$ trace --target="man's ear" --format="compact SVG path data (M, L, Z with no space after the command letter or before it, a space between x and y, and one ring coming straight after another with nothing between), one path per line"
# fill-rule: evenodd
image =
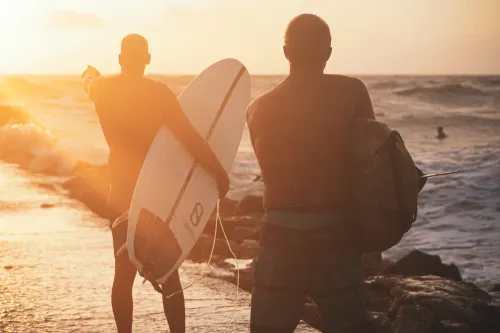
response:
M332 52L332 47L330 47L326 57L326 61L328 61L330 59Z
M149 65L151 60L151 56L152 55L148 54L146 60L146 64Z
M118 55L119 65L122 65L122 58L121 54Z
M285 56L287 60L291 60L289 58L289 54L287 46L285 46L287 45L283 46L283 51Z

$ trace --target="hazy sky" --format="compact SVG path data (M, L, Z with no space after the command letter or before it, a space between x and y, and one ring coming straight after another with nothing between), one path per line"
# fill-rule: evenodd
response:
M329 23L332 31L334 52L327 68L329 72L360 74L431 74L500 73L500 0L213 0L0 0L0 73L80 73L89 62L104 72L115 72L119 70L117 58L121 38L130 33L140 33L149 39L152 62L148 72L163 73L196 73L221 58L234 57L243 62L252 73L286 73L288 64L282 54L283 35L287 22L298 13L308 12L320 15Z

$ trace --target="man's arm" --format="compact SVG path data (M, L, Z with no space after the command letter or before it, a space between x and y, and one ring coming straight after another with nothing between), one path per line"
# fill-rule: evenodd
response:
M369 93L365 84L359 79L355 79L354 97L357 104L354 117L360 119L371 119L375 120L375 116L373 107L371 99Z
M224 197L228 191L229 187L229 178L227 173L206 140L196 131L183 111L175 95L165 86L164 96L168 99L166 100L165 121L167 126L180 141L184 146L195 158L199 164L215 177L218 185L220 199Z

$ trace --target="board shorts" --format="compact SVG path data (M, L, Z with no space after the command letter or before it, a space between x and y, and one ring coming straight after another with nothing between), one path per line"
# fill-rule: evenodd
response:
M302 317L307 295L318 305L324 326L323 332L372 332L364 304L363 285L364 281L360 253L354 249L352 239L345 230L344 226L348 221L331 221L336 217L328 213L306 213L274 212L266 215L261 233L259 253L254 264L250 328L251 333L293 332ZM299 223L307 223L308 219L326 222L311 229L297 228ZM281 220L288 219L294 227L286 227L279 223L274 223L273 219Z

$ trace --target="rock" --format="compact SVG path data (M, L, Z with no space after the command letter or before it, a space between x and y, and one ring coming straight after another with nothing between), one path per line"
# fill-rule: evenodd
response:
M432 327L435 326L436 319L430 311L425 308L417 306L408 305L401 307L398 311L394 328L394 333L432 333Z
M107 198L109 187L109 178L107 165L93 165L81 162L73 168L74 176L63 183L63 188L67 190L69 196L83 203L97 214L103 217L109 216L107 209Z
M251 293L252 289L252 287L253 265L249 267L244 269L239 269L240 279L239 288L247 292ZM232 270L235 274L229 274L219 275L209 274L209 276L215 277L231 283L236 285L237 283L237 271L232 269Z
M365 301L375 333L468 333L487 333L500 332L500 304L493 301L489 294L470 283L455 281L436 276L408 277L391 275L372 277L365 282ZM316 305L311 302L305 308L303 320L316 328L321 329L323 325ZM240 270L240 278L241 288L249 292L251 291L252 268ZM232 283L236 283L236 277L224 275L223 279Z
M436 255L430 255L420 251L416 250L410 253L406 256L399 260L394 264L384 269L382 275L388 275L419 276L433 275L438 276L456 281L463 281L459 269L453 264L447 265L442 263L441 258Z
M442 321L439 328L436 332L443 333L473 333L473 332L470 326L460 323L449 321Z
M246 240L242 242L241 247L240 254L238 258L241 259L252 259L256 257L258 252L259 246L259 242L255 240Z
M239 243L246 239L258 239L260 232L260 225L259 220L261 216L256 215L252 216L234 216L222 218L222 223L229 239L238 243ZM203 232L204 234L213 235L215 230L215 219L210 219L207 224ZM219 225L218 227L217 238L225 238Z
M365 278L369 278L368 277L377 275L381 271L382 263L382 256L380 252L376 253L369 253L362 256L363 272Z
M25 110L19 107L12 106L8 105L0 104L0 128L8 124L35 124L41 126L39 122Z
M187 258L195 262L205 262L208 260L213 244L213 235L202 234L191 251ZM231 258L233 257L228 247L225 239L221 239L217 238L215 242L214 255L220 256L219 259L224 258ZM232 249L238 257L242 251L241 246L231 240L230 243Z
M39 206L42 208L46 209L55 207L55 205L53 204L47 203L43 203Z
M495 284L491 289L491 292L500 292L500 282L499 284Z
M263 182L263 179L262 174L259 174L255 176L253 180L253 182Z
M5 268L3 269L9 270L14 268L14 266L12 265L7 265L3 267Z
M239 216L257 214L262 214L264 213L262 196L251 195L244 198L239 202L234 211L233 216Z
M238 203L237 201L225 197L220 201L219 208L220 215L223 217L229 216L233 215L233 214Z
M34 182L34 186L35 185L41 189L42 189L55 192L57 189L54 184L41 182Z
M84 161L80 161L80 160L76 162L72 170L72 174L77 174L94 170L100 167L108 169L107 168L107 166L98 166L94 164Z
M260 229L259 225L254 227L238 227L234 228L231 239L232 239L237 242L243 242L247 240L251 240L253 241L258 240L260 233Z

